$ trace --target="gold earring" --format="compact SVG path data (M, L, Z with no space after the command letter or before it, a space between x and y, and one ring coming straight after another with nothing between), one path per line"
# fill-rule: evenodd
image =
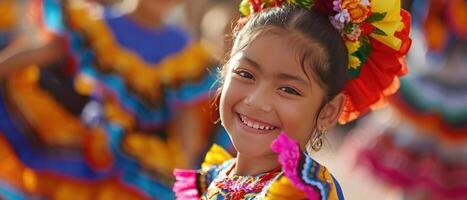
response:
M326 134L327 131L326 128L322 128L322 129L317 131L317 135L314 138L312 142L311 147L315 152L317 152L322 148L323 142L322 136Z

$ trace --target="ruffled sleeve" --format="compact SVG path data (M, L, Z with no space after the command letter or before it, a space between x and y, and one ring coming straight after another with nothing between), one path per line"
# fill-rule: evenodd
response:
M281 133L271 146L274 152L279 153L279 161L283 169L283 175L273 182L266 194L266 199L274 200L283 199L299 199L322 200L339 200L344 199L342 192L338 183L326 168L315 161L307 154L300 150L298 143L289 138L283 133Z
M232 159L232 156L225 150L221 147L214 144L208 152L202 165L202 170L188 170L174 169L174 176L176 177L176 181L173 187L173 191L175 192L176 198L182 200L191 200L200 199L201 195L204 193L211 182L216 176L220 170L219 166L228 160Z

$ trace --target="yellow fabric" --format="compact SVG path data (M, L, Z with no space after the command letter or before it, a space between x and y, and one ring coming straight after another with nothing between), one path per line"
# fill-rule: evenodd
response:
M266 194L266 200L278 200L299 199L307 199L307 195L301 190L296 188L290 180L286 176L281 176L279 179L273 182ZM330 183L331 189L329 192L327 200L339 200L337 194L336 187L331 176L327 170L320 170L320 172L325 179Z
M289 179L284 176L282 176L277 180L273 182L268 191L266 195L265 200L280 200L299 199L307 199L307 197L305 193L295 187Z
M338 196L337 195L336 186L333 180L331 175L327 169L328 168L326 168L322 166L320 171L321 175L320 177L324 178L324 180L325 180L329 183L331 188L330 189L327 200L339 200Z
M172 146L176 145L173 138L170 138L166 141L141 132L129 131L131 132L126 133L123 139L123 148L125 152L139 160L145 167L154 171L165 177L163 178L168 178L172 176L172 172L174 168L186 167L184 163L177 161L177 156L178 152L174 152ZM149 155L158 155L156 156L147 156Z
M220 146L214 143L206 155L205 158L204 162L202 164L202 169L203 171L207 171L212 165L217 165L221 164L225 161L229 160L233 158L227 151Z
M385 32L387 36L380 35L373 33L370 34L370 36L387 45L397 51L400 49L402 43L401 40L394 36L395 32L402 30L404 28L404 24L401 22L402 18L400 15L401 5L400 0L371 0L371 12L387 13L385 17L382 21L373 22L372 25Z

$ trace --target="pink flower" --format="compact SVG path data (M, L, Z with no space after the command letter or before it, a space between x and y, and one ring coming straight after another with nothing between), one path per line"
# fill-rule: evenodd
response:
M316 192L314 188L305 184L301 178L297 170L299 169L299 161L303 153L300 149L299 143L288 137L285 133L281 132L278 137L271 145L271 149L275 152L279 154L279 161L282 166L285 176L290 179L294 186L306 193L309 199L314 200L318 200L320 195Z
M342 31L344 27L344 24L339 22L340 21L338 21L332 16L329 17L331 23L337 30Z
M351 32L345 35L349 40L354 41L358 40L358 39L360 36L362 32L362 31L359 26L354 24L351 29Z
M368 0L361 0L361 2L360 3L365 6L369 6L370 5L370 1Z
M343 9L343 10L335 15L334 18L337 22L342 23L342 24L350 22L351 18L349 13L347 9Z
M341 6L342 2L342 0L334 0L333 3L333 10L337 12L341 12L342 10Z
M175 192L176 196L177 199L190 200L196 200L200 198L199 193L196 186L196 170L187 170L175 169L174 172L174 176L176 177L176 181L173 187L173 191Z
M288 137L285 133L281 132L277 138L277 139L273 141L271 147L273 151L279 154L279 161L282 165L283 169L286 173L291 173L296 174L297 167L296 166L298 165L298 161L301 155L301 152L298 143Z

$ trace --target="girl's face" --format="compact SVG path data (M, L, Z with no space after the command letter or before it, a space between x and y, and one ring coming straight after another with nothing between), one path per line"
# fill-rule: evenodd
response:
M220 100L220 115L224 126L229 134L236 149L239 153L254 156L269 155L274 153L269 149L272 142L282 130L290 137L300 142L301 148L305 146L315 128L315 121L325 92L312 77L310 68L303 71L294 48L290 44L290 36L265 33L259 36L243 50L233 56L228 65Z

